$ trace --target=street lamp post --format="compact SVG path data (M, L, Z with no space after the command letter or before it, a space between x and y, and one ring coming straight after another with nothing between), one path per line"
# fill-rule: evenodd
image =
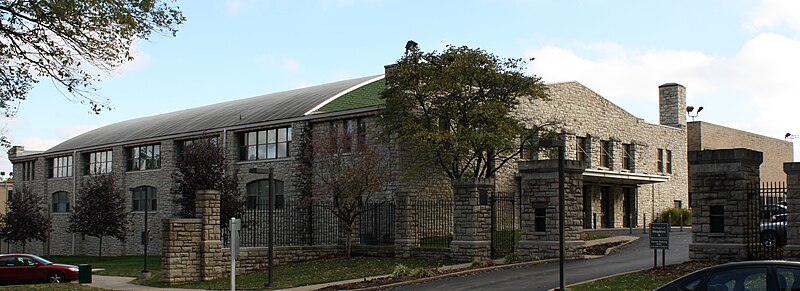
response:
M270 167L267 172L263 169L257 168L250 168L248 173L261 174L268 174L268 189L268 258L268 281L265 283L265 287L269 288L273 287L273 259L274 255L273 248L273 229L274 197L274 187L273 183L274 175L274 168Z
M554 147L558 148L559 155L558 164L558 171L559 187L558 191L559 211L559 290L565 290L564 261L565 263L565 234L564 230L565 212L565 143L563 140L541 140L539 146L553 148Z

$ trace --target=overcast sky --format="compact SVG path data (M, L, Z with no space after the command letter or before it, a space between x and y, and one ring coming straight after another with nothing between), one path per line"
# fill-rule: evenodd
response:
M136 60L103 77L99 93L112 100L113 110L94 116L86 105L71 103L47 80L42 80L20 106L19 116L6 121L7 134L13 145L23 145L28 150L44 150L90 129L129 119L329 82L383 73L383 66L399 60L407 40L415 40L423 51L441 50L448 44L481 48L503 57L535 58L528 70L548 82L577 81L650 123L658 123L658 85L674 81L687 87L687 105L706 107L697 119L782 139L787 132L800 135L799 92L800 79L800 1L784 0L749 1L737 0L601 1L549 1L519 0L499 1L320 0L312 1L224 0L177 0L187 20L175 37L155 36L134 46ZM12 170L4 151L0 160L0 172Z

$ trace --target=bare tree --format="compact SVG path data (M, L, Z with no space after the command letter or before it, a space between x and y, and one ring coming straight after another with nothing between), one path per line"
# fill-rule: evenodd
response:
M390 176L388 161L378 152L375 141L367 139L365 134L353 136L347 129L340 133L335 126L329 129L312 130L308 136L312 138L307 143L306 151L307 159L312 161L313 190L310 198L315 201L321 201L323 206L337 217L343 225L346 236L345 247L345 257L350 258L351 254L353 235L356 230L356 222L360 215L389 201L381 197Z

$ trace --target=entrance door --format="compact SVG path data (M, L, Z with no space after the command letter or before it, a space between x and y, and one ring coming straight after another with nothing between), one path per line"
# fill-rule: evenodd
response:
M594 227L594 224L592 210L592 189L590 185L583 185L583 201L584 217L583 215L584 221L584 229L590 229Z
M623 227L631 227L635 226L635 214L634 216L635 210L635 188L623 188L623 210L624 214L623 221Z
M609 187L600 187L601 195L601 201L602 223L602 227L607 228L614 228L614 223L613 217L614 215L613 210L614 210L612 198Z

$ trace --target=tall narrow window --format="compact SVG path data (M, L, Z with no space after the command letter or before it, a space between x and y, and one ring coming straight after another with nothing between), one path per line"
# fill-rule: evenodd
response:
M672 151L670 150L666 150L666 172L671 174L673 169L672 168Z
M722 205L711 205L710 208L710 232L715 233L723 233L725 224L724 219L725 219L724 206Z
M27 181L34 180L35 178L35 161L27 161L22 163L22 173L23 171L22 179L23 181Z
M149 186L141 186L131 189L132 205L132 211L145 211L145 207L149 206L148 211L157 211L157 198L156 188Z
M247 198L246 205L247 209L256 210L264 210L268 209L269 179L261 179L248 183L246 187L247 193ZM273 180L275 187L275 209L284 209L284 183L280 180Z
M127 170L132 171L149 170L161 168L161 163L160 144L137 146L126 149L127 153Z
M657 171L663 173L664 171L664 160L663 149L658 149L656 159L657 157Z
M290 156L292 133L291 127L284 127L282 128L245 132L239 135L239 150L240 148L239 159L245 161L284 158Z
M68 193L64 191L60 191L52 194L52 213L65 213L70 211L69 206L70 208L68 197Z
M622 149L622 168L626 170L632 170L633 168L634 162L634 158L633 145L629 144L623 144Z
M600 164L601 167L609 168L610 169L611 168L612 156L612 146L610 141L601 141L601 145Z
M112 172L112 150L103 151L84 154L84 164L85 162L84 174L88 175L92 175Z
M62 157L53 158L49 160L49 178L53 178L68 177L72 176L73 162L73 156L64 156Z
M587 140L586 137L576 137L576 159L579 161L586 161L588 157L588 148L586 144Z
M354 120L348 119L343 122L342 142L341 147L343 153L347 153L351 152L352 145L352 141L354 129Z
M536 207L534 210L534 231L537 232L545 232L546 230L546 207Z
M366 122L364 118L359 118L358 121L358 127L357 131L358 135L358 145L362 145L366 144Z

